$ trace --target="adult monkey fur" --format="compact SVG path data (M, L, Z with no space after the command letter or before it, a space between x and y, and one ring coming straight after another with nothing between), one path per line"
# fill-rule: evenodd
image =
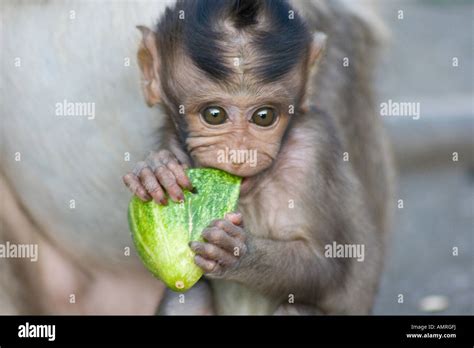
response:
M181 1L165 12L154 32L142 26L143 40L138 55L144 81L144 93L149 106L160 104L167 115L168 124L162 129L159 149L137 164L133 172L124 176L124 183L143 201L153 199L159 204L167 204L166 191L175 202L183 199L182 189L192 189L185 172L186 167L214 167L244 177L238 209L242 213L231 213L224 219L213 221L202 233L205 242L191 242L190 247L196 253L195 260L211 281L207 290L206 280L186 294L198 306L182 305L173 291L168 291L159 311L164 314L185 313L214 313L221 314L244 313L369 313L373 304L382 263L388 179L385 148L374 112L370 110L371 95L368 80L370 61L364 59L366 52L362 50L356 54L357 68L345 71L341 61L327 59L320 68L320 79L314 79L313 72L318 66L328 35L336 46L340 40L309 6L305 10L314 14L312 33L286 1L221 1ZM325 246L333 244L365 245L365 262L359 262L352 258L329 258L325 253ZM219 161L219 155L227 149L257 152L257 165L253 166L247 161ZM352 37L346 32L341 43L362 45L361 40L371 40L356 30L360 37ZM334 98L333 92L338 96L338 105L323 107L322 100ZM314 85L312 96L307 85ZM335 81L343 81L345 85L339 87Z
M68 3L49 1L35 7L16 1L4 1L2 5L4 64L10 64L17 56L22 58L22 68L2 67L2 116L1 177L0 242L35 243L39 245L39 262L33 263L26 259L0 259L0 313L154 313L160 300L162 287L143 267L136 257L124 255L124 248L132 247L125 214L129 193L119 187L120 173L125 173L131 165L124 160L123 153L130 153L133 161L137 161L147 149L152 149L161 117L157 108L146 109L138 95L134 65L124 67L122 58L132 56L137 40L129 26L154 21L170 2L123 2L119 7L105 3ZM317 87L307 98L332 118L343 142L343 151L349 153L350 161L344 163L352 168L363 192L365 207L372 217L357 216L356 202L348 210L340 204L340 217L351 215L362 225L370 221L381 240L385 230L387 193L390 188L386 152L379 123L372 109L370 81L376 39L373 18L367 17L371 10L365 6L360 12L353 1L293 1L290 6L306 18L311 32L320 31L327 35L326 53L322 57L310 87ZM54 113L54 104L63 100L96 102L97 118L93 120L58 118ZM358 282L369 289L381 264L369 255L376 251L379 259L384 250L374 250L366 240L366 259L353 267L367 269ZM273 305L264 301L252 308L242 306L241 311L271 311ZM229 289L224 293L232 299L245 295L237 286L232 293ZM70 21L65 15L73 8L77 17ZM319 208L334 209L328 202L318 202ZM297 312L302 306L286 306L286 311ZM194 303L187 294L183 310ZM348 68L341 65L344 57L351 59ZM68 205L72 197L77 203L73 211ZM14 161L16 151L22 154L21 162ZM301 209L296 198L294 213ZM76 302L69 301L73 293Z

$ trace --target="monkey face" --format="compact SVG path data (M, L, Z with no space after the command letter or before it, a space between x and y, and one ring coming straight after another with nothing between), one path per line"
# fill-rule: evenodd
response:
M278 156L283 137L295 112L300 106L305 82L300 72L301 64L283 79L269 83L264 83L253 74L234 74L225 81L212 79L196 67L189 60L182 63L174 62L175 69L168 69L173 73L167 80L160 82L164 90L163 101L168 104L168 110L174 110L173 114L182 136L182 141L186 151L192 158L195 166L217 168L242 177L252 177L269 168Z
M157 33L140 26L144 37L137 56L142 72L145 95L148 105L162 104L177 127L181 144L197 166L218 168L243 177L255 176L271 166L278 156L284 135L295 110L303 110L307 93L306 87L310 69L321 53L325 41L318 36L312 39L308 29L300 18L289 19L285 16L279 17L267 6L252 7L254 12L252 20L240 21L228 16L231 11L225 7L227 2L216 2L213 8L216 20L207 20L214 17L195 15L184 21L175 21L171 15L166 16L157 27ZM189 13L202 13L207 2L190 2L180 5L190 4Z
M256 175L269 167L277 157L282 139L290 118L283 103L275 103L275 99L257 100L248 96L229 96L225 98L219 98L192 106L191 112L185 114L188 133L186 141L187 149L197 166L217 168L242 177L248 177Z

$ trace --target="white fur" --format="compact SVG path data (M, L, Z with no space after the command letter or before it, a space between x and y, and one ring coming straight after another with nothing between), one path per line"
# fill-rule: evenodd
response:
M135 53L142 35L134 27L139 24L153 27L168 1L122 1L118 2L100 1L65 1L20 2L11 0L2 3L2 60L1 79L2 161L1 170L18 195L31 216L50 237L61 242L82 257L96 256L104 260L114 257L115 261L123 259L123 248L131 245L126 208L131 195L122 184L121 178L155 143L154 133L162 118L158 110L146 107L140 90L139 75ZM95 120L89 120L85 117L63 117L55 115L55 104L65 99L72 102L95 102ZM14 67L15 57L21 58L21 68ZM124 152L131 152L130 162L124 162ZM21 162L16 162L13 155L21 151ZM124 57L130 57L130 67L124 67ZM75 198L76 208L71 210L68 203ZM76 19L70 19L70 11L75 11Z

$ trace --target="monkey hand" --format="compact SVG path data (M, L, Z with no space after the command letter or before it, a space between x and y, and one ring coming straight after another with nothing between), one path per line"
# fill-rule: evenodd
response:
M206 275L212 278L224 278L239 266L241 258L247 253L246 234L243 228L242 217L241 213L227 213L225 218L213 221L202 233L205 242L191 242L190 247L196 253L195 258L195 263L204 271Z
M166 205L167 203L166 192L174 202L179 202L185 199L182 189L187 189L192 190L192 185L185 172L186 164L181 164L174 154L167 150L161 150L157 152L151 151L145 160L137 163L131 173L126 174L123 178L125 185L129 188L131 192L144 201L149 201L153 198L156 203Z

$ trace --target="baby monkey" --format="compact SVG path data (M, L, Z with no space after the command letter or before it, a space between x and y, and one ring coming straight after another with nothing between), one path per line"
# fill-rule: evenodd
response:
M193 242L189 245L195 253L195 263L205 272L205 279L185 294L185 303L178 301L178 295L170 291L160 305L160 314L197 314L346 313L367 313L371 310L381 269L389 183L389 167L379 121L372 110L369 66L373 43L369 27L332 2L289 2L280 0L180 1L166 10L154 31L140 26L143 37L138 53L138 61L142 72L144 95L149 106L159 105L167 117L159 135L160 146L123 178L125 184L140 199L166 205L169 199L178 202L184 199L183 190L193 188L184 170L189 167L208 167L220 169L243 178L237 212L227 214L225 218L214 221L202 231L203 242ZM327 249L334 245L364 245L363 262L350 255L343 257L328 256ZM344 68L337 56L342 51L352 52L355 67ZM249 161L250 153L256 160Z

